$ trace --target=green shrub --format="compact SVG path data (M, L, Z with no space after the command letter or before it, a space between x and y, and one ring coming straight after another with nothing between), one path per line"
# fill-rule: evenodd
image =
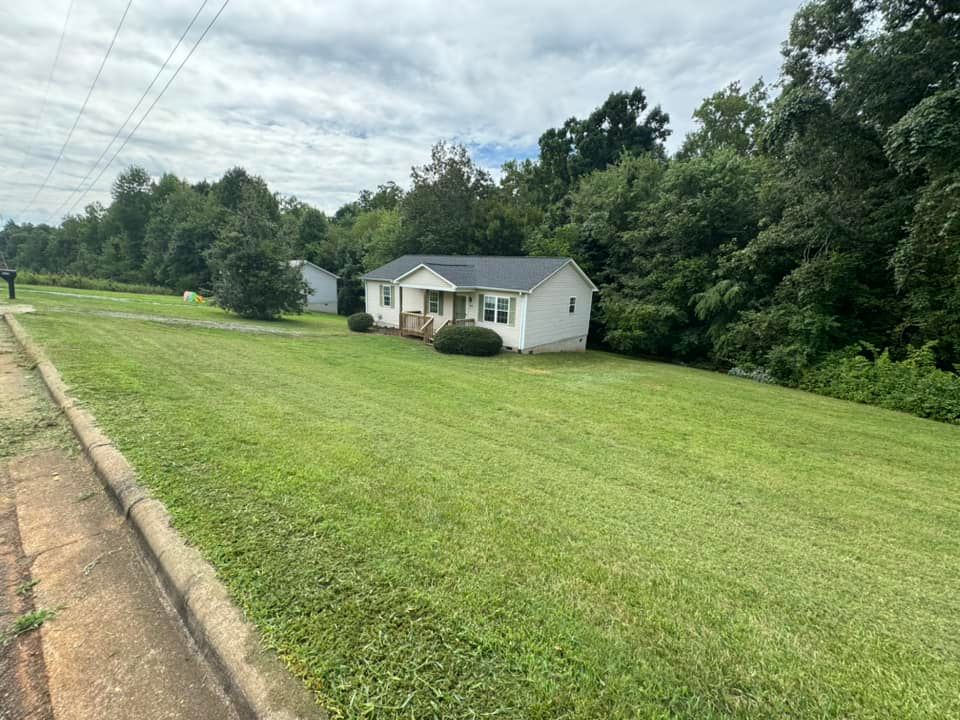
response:
M373 325L375 319L369 314L365 312L359 312L351 315L347 318L347 322L349 329L355 332L368 332Z
M447 326L440 330L434 337L434 346L438 352L449 354L458 354L474 356L490 356L498 354L502 347L502 339L497 333L490 329L472 326Z
M899 361L892 360L887 350L878 354L876 348L864 343L834 354L804 374L799 384L802 389L830 396L907 412L922 417L960 425L960 375L936 368L932 342L920 348L911 348L906 359Z
M52 286L79 289L125 292L139 294L177 294L172 290L166 287L143 284L121 282L109 279L85 277L81 275L36 273L31 271L20 271L17 276L17 283L28 285Z

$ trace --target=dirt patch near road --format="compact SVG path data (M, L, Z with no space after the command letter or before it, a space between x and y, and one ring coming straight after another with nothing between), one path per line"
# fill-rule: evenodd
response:
M304 336L305 332L272 328L261 326L256 326L239 323L179 318L138 313L98 310L80 311L64 308L58 308L58 312L63 312L123 319L146 321L175 326L186 326L226 330L246 333L288 336Z
M27 304L13 304L11 305L5 305L1 307L3 313L16 314L32 313L35 312L34 306Z
M40 635L34 631L8 640L0 639L0 720L17 720L28 717L37 720L53 719L53 711L47 684L46 668ZM11 478L0 460L0 628L8 628L17 618L35 610L29 560L23 553Z

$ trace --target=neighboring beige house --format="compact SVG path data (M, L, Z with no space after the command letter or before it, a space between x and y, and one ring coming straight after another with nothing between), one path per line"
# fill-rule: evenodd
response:
M430 340L439 329L450 323L489 327L502 337L505 349L524 353L571 351L583 351L586 345L593 294L598 289L571 258L413 255L405 255L362 276L364 282L366 310L380 327L398 328L403 335L411 335Z
M338 294L337 283L339 276L306 260L298 259L289 261L290 266L300 268L304 280L309 287L309 291L307 303L307 309L312 311L335 314L338 312Z

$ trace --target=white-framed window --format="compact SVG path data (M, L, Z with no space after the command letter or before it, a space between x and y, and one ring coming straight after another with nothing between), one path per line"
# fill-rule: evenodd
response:
M483 315L483 320L486 322L495 322L496 318L496 304L497 298L494 296L487 295L484 296Z
M387 307L393 307L393 299L392 286L388 285L381 285L381 302L382 306Z
M496 322L500 324L507 324L509 321L510 299L502 297L497 297L497 303Z
M434 314L442 314L440 296L440 291L428 291L428 312Z
M568 303L568 310L569 314L574 314L576 307L576 296L570 296Z
M498 324L508 324L510 320L510 309L511 299L507 297L484 295L483 318L484 321Z

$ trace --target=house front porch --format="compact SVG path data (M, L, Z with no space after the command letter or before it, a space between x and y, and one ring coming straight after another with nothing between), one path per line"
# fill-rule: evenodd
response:
M400 319L399 326L399 335L404 336L421 337L424 341L432 343L433 337L439 330L448 325L476 325L475 320L471 318L461 318L457 319L445 318L427 313L417 312L405 312L401 311L399 315Z
M475 302L473 294L459 293L451 291L416 288L400 285L398 288L399 320L398 324L400 335L418 337L427 342L432 342L433 337L439 330L448 325L455 324L461 325L474 324L474 320L469 314Z

